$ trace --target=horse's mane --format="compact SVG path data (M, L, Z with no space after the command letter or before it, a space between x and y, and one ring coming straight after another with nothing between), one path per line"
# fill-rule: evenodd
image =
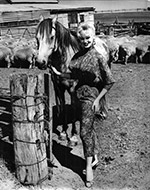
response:
M63 49L65 47L69 47L71 44L71 46L75 52L76 51L79 50L79 44L78 39L76 33L77 32L74 32L69 29L65 28L62 24L57 21L56 24L56 39L57 39L59 44L58 45L59 47Z

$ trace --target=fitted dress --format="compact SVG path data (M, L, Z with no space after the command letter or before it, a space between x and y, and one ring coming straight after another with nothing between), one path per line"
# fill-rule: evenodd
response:
M101 125L102 120L106 117L107 113L107 109L105 96L102 97L100 101L100 109L96 114L92 109L92 105L94 101L97 97L103 88L110 89L114 82L114 79L110 70L108 66L107 61L103 55L102 55L92 46L91 48L83 50L77 53L73 58L69 66L69 68L71 71L71 77L76 80L75 93L80 106L80 112L81 110L80 118L81 124L80 131L80 135L83 143L84 153L85 157L88 157L93 156L98 153L98 148L99 148L96 129L94 126L97 125Z

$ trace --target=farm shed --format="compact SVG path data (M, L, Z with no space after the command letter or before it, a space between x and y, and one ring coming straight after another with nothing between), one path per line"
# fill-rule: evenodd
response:
M12 35L23 34L28 31L28 34L34 34L35 30L36 27L39 21L39 19L41 15L45 17L46 18L51 16L52 17L57 16L59 22L60 22L66 27L75 28L79 22L89 20L94 23L94 12L95 8L93 7L86 7L70 6L54 4L31 4L33 5L27 4L16 4L10 5L0 5L0 35L10 34Z

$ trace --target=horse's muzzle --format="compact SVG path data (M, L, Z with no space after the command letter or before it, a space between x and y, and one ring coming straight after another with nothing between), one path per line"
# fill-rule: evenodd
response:
M35 67L36 65L39 69L44 70L48 69L47 68L47 64L45 60L42 61L42 62L37 59L36 58Z

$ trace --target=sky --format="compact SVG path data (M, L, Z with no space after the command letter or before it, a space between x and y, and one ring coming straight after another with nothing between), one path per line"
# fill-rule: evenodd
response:
M96 9L96 11L114 10L131 9L145 9L150 4L150 0L59 0L59 3L63 3L73 5L73 4L79 6L88 6L95 7Z

